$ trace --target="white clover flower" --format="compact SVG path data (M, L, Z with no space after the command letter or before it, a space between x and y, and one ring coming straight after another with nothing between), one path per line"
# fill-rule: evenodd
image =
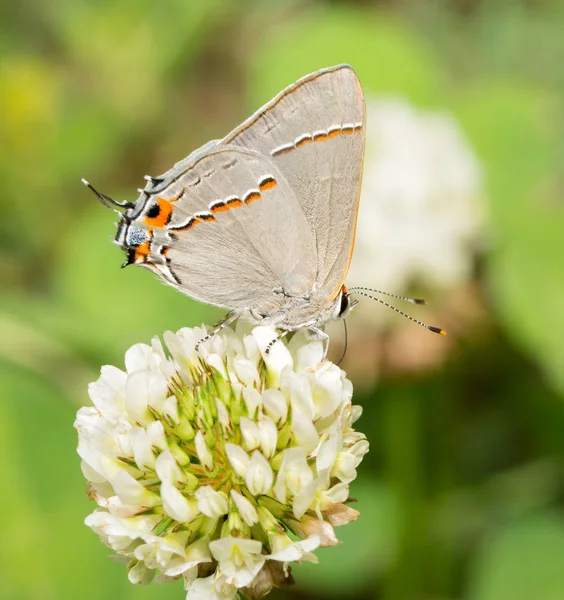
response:
M369 286L395 293L405 293L413 282L444 289L462 283L470 277L475 252L482 242L484 225L482 176L479 163L456 119L445 112L419 110L400 98L367 100L367 140L363 184L354 257L348 279L354 285Z
M89 391L94 406L78 410L76 422L83 473L89 481L88 494L99 506L85 521L128 565L129 579L135 583L183 579L188 600L233 599L240 591L249 598L261 598L274 587L291 581L289 562L316 561L313 549L338 543L333 527L356 519L359 513L346 505L349 484L369 447L365 437L351 427L362 411L351 405L352 386L338 366L321 361L323 352L321 341L309 341L299 332L288 345L278 341L267 356L264 349L276 333L266 327L257 327L247 336L226 328L195 352L196 343L207 333L202 327L165 334L166 352L158 338L149 346L138 343L125 354L125 372L107 365Z

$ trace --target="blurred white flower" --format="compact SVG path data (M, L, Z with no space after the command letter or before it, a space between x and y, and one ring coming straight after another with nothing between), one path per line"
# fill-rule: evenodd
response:
M482 182L480 165L457 121L446 112L420 110L398 97L367 101L367 141L362 191L354 257L348 279L349 284L372 287L394 293L405 293L413 282L444 289L461 283L470 277L475 251L480 245L484 224Z
M195 344L207 333L202 327L165 334L166 352L158 338L149 346L138 343L125 354L125 371L106 365L98 381L89 386L93 407L79 409L75 423L79 437L78 449L90 496L99 506L85 521L127 564L132 583L160 582L183 578L188 600L233 599L240 591L250 598L261 598L277 585L291 582L288 562L315 561L314 548L338 544L333 527L355 520L359 513L346 505L348 486L369 446L364 435L352 429L352 424L361 414L360 408L351 406L352 386L338 366L322 361L323 349L320 341L309 341L299 332L288 345L278 341L267 356L265 348L275 334L270 328L256 327L249 336L225 329L195 352Z

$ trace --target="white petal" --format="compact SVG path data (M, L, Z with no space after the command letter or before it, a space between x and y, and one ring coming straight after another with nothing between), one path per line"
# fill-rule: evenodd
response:
M312 420L315 415L315 410L310 383L307 377L301 374L291 373L290 376L289 387L290 401L292 408L298 410Z
M284 549L268 556L268 559L284 562L291 562L300 560L304 554L312 551L320 546L320 539L318 535L314 534L304 540L293 543Z
M131 444L135 461L138 468L145 471L149 468L153 469L155 464L155 457L153 452L151 439L144 428L136 427L130 431Z
M164 357L154 352L152 347L142 343L138 343L128 349L125 354L125 365L128 373L132 373L136 371L157 370L160 362Z
M285 367L293 368L293 360L289 351L282 341L278 341L270 346L270 351L266 355L266 349L278 335L271 327L258 326L253 329L252 334L256 341L271 378L274 387L279 380L280 374Z
M248 416L252 419L254 419L257 408L260 406L262 401L261 396L257 389L248 387L243 389L242 395L248 412Z
M222 427L225 432L232 432L232 425L230 416L228 411L224 403L218 398L215 399L218 416L218 420Z
M109 512L113 515L117 517L123 518L127 518L138 515L138 514L147 510L147 506L135 506L127 505L123 504L119 497L114 495L107 499L105 505Z
M178 404L177 398L173 396L169 396L163 404L162 409L163 414L170 421L176 425L179 421Z
M228 513L228 508L227 499L225 493L216 491L210 486L202 486L196 490L195 494L198 501L198 507L202 513L209 517L216 518Z
M288 415L288 403L283 393L277 389L267 389L262 394L262 401L267 415L273 419L276 423L281 424L285 423Z
M313 393L316 415L320 417L324 417L330 415L339 407L343 400L343 371L336 366L330 363L324 363L316 372L316 380L313 386Z
M208 538L204 537L186 547L183 555L172 559L164 571L166 575L176 577L185 573L190 569L199 564L205 562L211 562L211 555L209 549L209 542Z
M244 355L256 365L258 365L260 358L261 358L257 343L255 339L251 334L252 328L248 328L249 324L242 319L237 319L236 333L243 336Z
M114 420L125 414L125 387L127 374L113 366L104 366L101 370L100 378L95 382L89 384L88 389L89 395L94 405L103 416L110 420Z
M150 533L160 520L161 516L148 514L135 517L123 518L116 517L103 510L97 510L85 519L85 524L93 529L95 532L109 536L118 537L122 536L132 540L139 538L143 538L144 534Z
M305 341L305 332L298 337L298 333L294 336L289 344L290 351L293 351L296 358L295 363L295 370L298 372L307 370L316 366L323 360L324 350L324 345L322 340ZM295 352L293 348L297 348Z
M250 460L246 452L240 446L230 443L225 443L225 450L229 461L235 473L240 477L245 478L249 466Z
M168 446L166 439L163 423L160 421L154 421L148 425L146 429L148 435L153 446L161 450L166 450Z
M281 465L274 490L276 498L285 505L287 491L289 491L294 495L300 494L307 486L308 490L314 479L312 470L307 463L306 456L304 449L299 447L284 449L283 457Z
M149 406L153 407L159 413L167 396L167 382L164 376L159 373L148 371L138 371L129 375L126 384L126 407L131 420L142 425L147 425L154 419L149 410Z
M237 587L230 585L218 585L216 590L216 582L217 576L214 574L206 578L196 578L191 584L187 595L186 600L233 600L238 592Z
M351 416L352 420L351 424L355 423L362 415L363 411L363 407L359 405L353 405L352 408L352 412Z
M217 354L209 354L206 359L207 364L218 371L224 379L228 379L227 373L224 362L221 356Z
M359 464L364 456L369 450L369 442L365 439L363 439L354 444L353 446L348 449L349 453L354 455L357 459Z
M143 544L136 547L133 553L136 559L143 562L148 568L153 569L157 569L161 566L157 559L157 549L156 545L150 544Z
M312 481L301 485L300 491L295 494L292 506L294 516L298 519L300 519L313 503L316 491L316 481Z
M196 501L190 501L182 495L180 491L175 488L173 484L167 481L163 481L161 485L161 495L164 510L168 515L177 521L182 522L190 522L200 514Z
M258 514L256 509L250 501L238 492L232 489L230 493L231 496L234 501L238 511L245 522L249 527L251 527L258 522Z
M327 500L334 504L339 503L344 503L348 499L349 495L349 488L348 484L342 482L333 486L329 489L323 492L324 495Z
M201 464L208 470L213 470L213 457L206 444L204 436L201 430L198 430L195 437L195 441L196 451Z
M330 473L338 454L340 443L339 436L335 431L329 438L322 441L319 447L316 458L316 470L322 486L328 486L329 484Z
M122 470L113 477L110 483L124 505L137 506L155 506L160 504L158 495L152 492L146 488L125 471Z
M130 582L134 584L140 584L144 585L148 584L152 580L154 575L154 571L147 568L143 562L139 561L128 570L128 577Z
M250 388L254 387L260 380L259 372L256 366L252 361L242 357L236 357L233 361L235 372L239 381Z
M265 563L266 557L261 554L262 548L261 542L254 540L230 537L226 537L210 542L210 549L212 554L219 564L218 570L225 579L228 584L234 585L238 588L248 586Z
M347 452L340 452L338 455L330 475L337 478L345 483L349 483L357 477L356 467L359 461L354 455Z
M272 458L275 452L278 439L278 430L273 420L266 416L262 415L259 419L258 424L258 431L260 439L260 444L262 452L265 456L268 459Z
M209 550L209 540L205 537L190 545L186 550L186 556L182 557L176 557L169 561L168 565L164 570L165 574L171 577L176 577L183 575L185 580L190 578L189 571L198 565L205 562L211 562L212 559ZM194 574L194 580L198 573L197 568Z
M307 454L312 453L319 443L319 436L316 429L311 420L307 415L297 408L292 410L292 429L294 436L297 445L303 448Z
M109 457L97 447L79 431L79 441L77 451L80 457L95 471L107 480L111 480L117 473L123 469L123 465L118 461Z
M254 496L264 495L270 491L273 483L273 471L268 461L260 451L256 450L252 455L246 476L246 483L249 490Z
M106 478L101 475L89 465L86 461L82 460L81 463L81 470L84 476L89 482L101 485L107 483Z
M170 451L166 450L158 456L155 462L155 469L158 477L162 482L166 481L175 484L183 481L182 473L175 459Z
M256 423L245 417L240 417L240 430L244 449L248 452L255 450L260 446L261 441L259 429Z

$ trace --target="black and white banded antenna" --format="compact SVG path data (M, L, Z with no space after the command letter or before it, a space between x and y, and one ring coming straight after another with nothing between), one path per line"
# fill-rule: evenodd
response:
M369 288L359 287L348 288L348 293L363 296L374 300L391 309L402 316L415 323L427 329L432 332L442 335L447 335L447 332L441 328L429 325L411 316L385 301L373 295L372 294L381 294L414 304L421 305L425 305L428 303L423 299L411 298L389 293ZM372 292L370 294L366 292Z

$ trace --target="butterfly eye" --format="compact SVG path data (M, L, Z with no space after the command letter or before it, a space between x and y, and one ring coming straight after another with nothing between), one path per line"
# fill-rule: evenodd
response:
M351 298L346 290L342 290L340 300L338 311L336 313L336 318L345 318L348 314L356 302L351 302Z

